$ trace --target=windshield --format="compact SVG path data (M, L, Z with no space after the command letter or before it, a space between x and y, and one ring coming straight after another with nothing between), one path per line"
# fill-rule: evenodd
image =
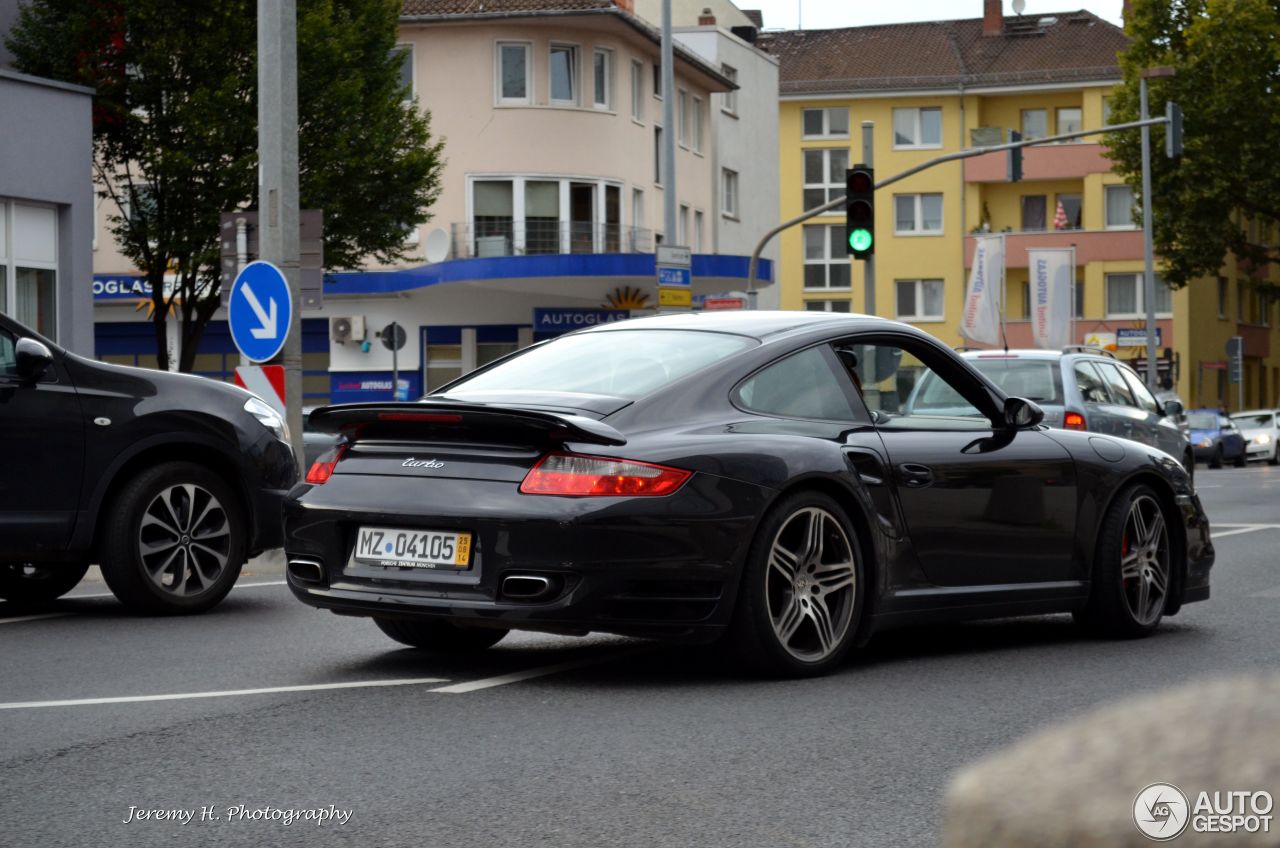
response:
M1218 425L1218 417L1216 413L1210 412L1192 412L1187 415L1188 424L1191 429L1212 430L1217 429Z
M972 358L967 361L1009 396L1023 398L1041 404L1062 404L1062 393L1060 372L1057 361L1044 360L998 358Z
M1269 428L1274 426L1275 418L1274 413L1261 413L1259 414L1244 414L1231 416L1232 420L1241 428Z
M605 395L629 399L637 398L754 345L754 340L740 336L700 331L668 330L611 330L604 332L591 332L560 337L505 360L484 371L450 385L444 392L449 395L496 391L542 391Z

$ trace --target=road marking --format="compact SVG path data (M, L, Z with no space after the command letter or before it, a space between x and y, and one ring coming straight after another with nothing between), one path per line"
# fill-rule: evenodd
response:
M287 581L283 580L272 581L253 583L238 583L233 586L232 589L265 587L287 585ZM71 594L63 596L62 600L113 598L114 593L106 592L108 593L82 594Z
M451 685L428 690L433 693L452 694L463 694L550 675L570 670L604 663L647 650L653 650L648 646L641 648L610 654L606 656L577 660L471 681Z
M167 701L284 693L304 692L347 689L391 687L449 682L443 678L403 679L348 682L205 692L78 699L0 703L0 710L26 709Z
M1215 541L1222 538L1269 529L1276 529L1273 527L1262 525L1260 526L1248 526L1236 529L1227 530L1226 532L1216 531L1211 531L1211 539Z
M1280 598L1280 587L1275 587L1270 589L1259 591L1251 594L1250 597L1255 598Z
M29 621L53 618L69 616L72 613L64 612L51 613L20 616L0 619L0 625L17 623Z

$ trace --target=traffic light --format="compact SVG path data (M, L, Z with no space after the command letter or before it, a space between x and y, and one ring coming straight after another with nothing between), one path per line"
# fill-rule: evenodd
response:
M859 164L846 171L846 246L848 254L860 259L866 259L874 254L874 170L867 165Z
M1183 146L1183 116L1182 111L1176 103L1169 100L1166 105L1165 145L1167 158L1176 158L1182 156Z

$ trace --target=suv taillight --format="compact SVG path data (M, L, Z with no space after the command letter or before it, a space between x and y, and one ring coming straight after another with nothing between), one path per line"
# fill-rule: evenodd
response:
M1080 413L1072 411L1067 411L1064 416L1064 428L1070 430L1083 431L1087 430L1086 422L1084 416Z
M565 453L552 453L543 457L535 467L528 472L519 489L522 494L574 496L660 496L674 493L693 473L685 470L630 460L588 456Z

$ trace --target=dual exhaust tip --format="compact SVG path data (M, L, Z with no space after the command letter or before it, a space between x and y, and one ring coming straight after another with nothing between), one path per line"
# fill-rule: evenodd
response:
M562 583L559 577L533 574L510 574L501 579L500 592L502 597L509 600L527 602L545 600L556 594L560 590ZM324 570L322 564L316 560L301 558L293 558L288 561L287 567L291 576L300 581L310 583L319 583L324 581Z

